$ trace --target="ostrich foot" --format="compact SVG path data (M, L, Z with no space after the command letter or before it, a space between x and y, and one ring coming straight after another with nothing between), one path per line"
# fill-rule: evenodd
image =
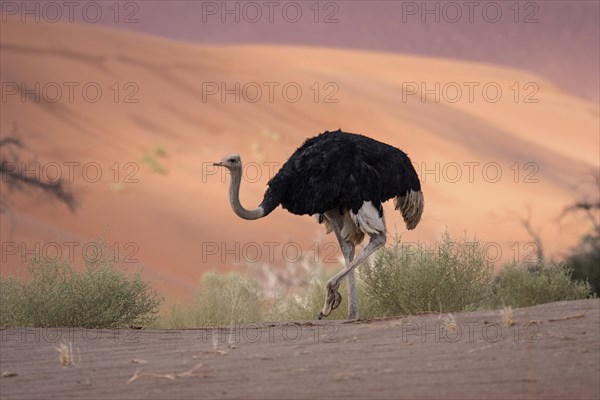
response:
M341 294L337 290L337 288L333 288L328 285L328 292L326 297L325 304L321 312L319 313L318 318L319 320L327 316L341 304Z

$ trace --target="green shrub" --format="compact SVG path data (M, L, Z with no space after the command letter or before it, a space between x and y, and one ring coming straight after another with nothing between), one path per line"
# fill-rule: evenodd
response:
M165 147L162 145L158 145L154 147L152 153L157 156L160 157L166 157L167 153Z
M27 267L30 276L29 280L22 282L13 277L0 277L0 326L112 328L120 327L145 326L156 318L161 299L148 283L143 281L139 272L131 276L116 268L110 257L99 256L85 260L85 268L81 271L76 271L66 261L50 261L36 254L29 261ZM99 249L106 250L101 243Z
M158 162L154 156L147 154L146 154L142 157L142 161L149 166L152 171L156 173L162 174L166 174L167 170Z
M523 307L550 302L581 299L588 298L591 294L591 288L588 282L572 280L572 272L566 265L549 263L535 268L527 268L513 264L505 266L496 277L494 285L494 295L491 299L490 307L510 306L515 307Z
M390 246L380 250L356 270L360 317L364 319L378 317L426 313L430 312L448 313L506 306L520 307L546 302L587 298L590 293L589 284L572 280L568 267L560 265L552 265L536 268L510 266L503 270L494 278L492 265L486 257L486 245L476 240L469 241L465 238L455 242L445 233L436 249L430 250L418 245L403 243L397 240ZM292 295L276 294L273 300L265 301L256 279L233 273L228 275L206 274L192 305L177 305L154 327L171 328L187 328L219 326L266 321L289 320L314 320L324 305L326 282L343 267L327 270L320 265L311 265L307 278L302 280L304 288ZM345 319L347 315L347 279L339 289L343 302L327 319Z
M365 295L372 299L374 309L372 313L382 315L402 315L429 312L453 312L477 309L489 293L492 276L492 265L486 260L485 251L478 241L467 242L466 238L454 243L446 232L442 238L437 249L428 252L423 246L402 244L398 238L392 246L382 249L374 255L369 265L364 265L359 273L364 286Z
M584 236L581 240L578 246L567 258L566 262L573 270L573 278L577 280L586 281L590 283L591 288L596 294L600 294L600 233L596 232L595 234L589 234Z
M196 295L192 305L176 305L172 307L171 314L163 319L162 326L173 328L191 328L230 325L255 322L261 321L262 316L263 296L256 281L243 275L232 273L225 275L218 275L214 273L208 273L203 278L201 286Z

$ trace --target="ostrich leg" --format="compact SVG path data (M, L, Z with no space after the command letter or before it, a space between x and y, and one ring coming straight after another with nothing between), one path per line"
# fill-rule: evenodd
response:
M338 211L334 210L326 213L326 216L330 223L338 241L345 260L345 267L348 268L353 260L355 252L355 247L353 243L347 241L342 237L341 232L343 224L343 220ZM350 271L348 275L348 319L358 319L359 316L356 283L354 271ZM335 300L338 295L332 292L334 309L338 306ZM322 316L322 315L319 316L319 320Z
M380 232L370 236L370 240L367 246L356 259L353 260L345 269L341 271L328 281L327 286L328 292L323 310L320 312L319 317L328 316L332 310L336 308L340 303L336 304L336 296L337 290L342 280L364 261L374 252L385 245L386 239L386 232Z
M357 293L355 274L352 269L348 274L348 319L359 319L359 313ZM347 268L351 263L354 257L355 248L352 244L350 252L344 254L346 265Z

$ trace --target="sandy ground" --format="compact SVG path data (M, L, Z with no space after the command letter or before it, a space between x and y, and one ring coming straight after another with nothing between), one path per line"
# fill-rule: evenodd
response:
M514 326L504 325L499 310L449 315L433 315L354 322L334 321L272 323L200 330L149 330L9 329L1 331L1 368L4 375L18 375L1 378L1 399L194 398L457 398L597 399L600 394L599 301L598 299L555 303L514 310ZM74 365L62 367L55 346L72 342Z

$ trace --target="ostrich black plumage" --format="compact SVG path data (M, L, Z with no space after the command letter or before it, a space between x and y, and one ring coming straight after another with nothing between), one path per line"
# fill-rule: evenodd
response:
M346 133L339 131L327 132L306 140L292 155L268 184L262 203L255 210L248 210L242 207L239 200L242 166L239 154L230 154L214 165L226 167L231 171L230 202L235 213L242 218L251 220L264 217L280 205L291 213L299 215L317 215L319 222L325 223L328 233L334 231L344 257L347 267L327 282L325 305L317 318L327 316L342 303L338 289L341 282L348 275L348 319L358 319L358 309L354 269L386 242L386 230L382 202L395 198L395 208L400 210L407 228L414 229L420 221L424 207L424 200L418 176L408 156L397 148L359 134ZM370 241L358 257L354 260L355 246L361 243L365 235L369 235Z

